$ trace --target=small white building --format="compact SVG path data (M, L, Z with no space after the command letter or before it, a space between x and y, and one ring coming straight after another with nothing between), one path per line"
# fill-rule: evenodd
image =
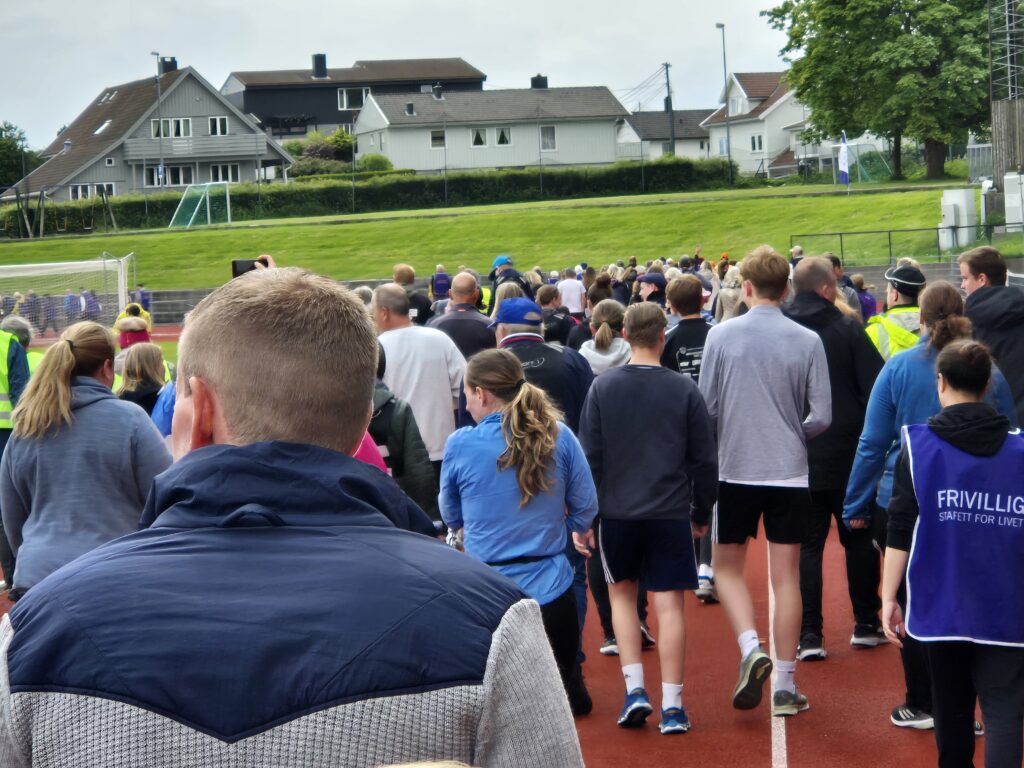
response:
M715 109L675 110L671 114L666 111L644 111L632 113L619 130L620 159L634 159L655 160L667 154L694 159L708 159L711 155L711 145L709 131L700 124L714 113ZM672 143L673 135L675 140L674 153Z
M728 155L726 122L732 145L732 159L738 166L741 173L768 175L774 160L793 149L793 126L807 119L810 112L795 99L795 92L785 84L785 72L735 73L730 75L720 98L724 105L702 122L702 127L708 130L712 155L723 158ZM797 172L794 163L790 172Z
M369 94L353 129L357 139L357 159L370 153L387 155L395 168L432 172L536 166L605 165L617 161L617 133L630 114L604 86L443 92L439 87L430 93Z

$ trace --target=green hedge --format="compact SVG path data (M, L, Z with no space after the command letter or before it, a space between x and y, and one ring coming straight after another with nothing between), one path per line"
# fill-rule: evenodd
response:
M352 173L338 172L340 173L330 173L301 176L289 179L302 184L320 181L330 180L351 181L353 177ZM415 171L411 169L394 169L396 170L378 171L358 171L354 174L356 181L361 181L380 176L407 175L415 175Z
M354 185L345 179L308 178L300 184L234 185L231 189L232 220L238 221L382 211L544 200L703 190L726 187L726 163L719 160L693 160L671 157L642 165L633 162L597 167L511 170L451 173L445 178L438 175L411 175L407 172L380 173ZM120 229L166 228L180 199L180 193L166 192L147 196L135 195L112 198L111 205ZM94 231L104 230L102 208L95 200L50 204L46 209L46 231L52 233L67 220L67 233L83 233L83 223L94 223ZM17 212L13 205L0 208L0 227L11 236L18 235ZM734 177L739 178L734 165ZM355 207L352 200L354 186Z

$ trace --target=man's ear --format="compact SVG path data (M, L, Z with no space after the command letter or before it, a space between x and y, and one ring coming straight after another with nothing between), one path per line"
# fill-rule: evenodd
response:
M215 392L205 380L192 376L188 381L191 392L192 407L193 411L191 429L191 446L193 450L218 443L217 427L219 421L223 420L219 400Z

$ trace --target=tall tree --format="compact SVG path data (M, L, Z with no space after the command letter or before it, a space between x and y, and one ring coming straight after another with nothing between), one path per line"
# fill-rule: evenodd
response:
M924 143L928 178L942 178L947 143L966 130L980 130L989 120L986 0L785 0L778 6L764 13L773 27L788 34L783 56L795 56L788 78L799 99L811 109L811 132L815 137L835 136L844 129L856 135L866 130L894 141L894 175L901 175L899 149L904 136Z
M19 181L24 176L42 164L42 158L38 152L28 149L24 131L6 120L0 123L0 190L5 189Z

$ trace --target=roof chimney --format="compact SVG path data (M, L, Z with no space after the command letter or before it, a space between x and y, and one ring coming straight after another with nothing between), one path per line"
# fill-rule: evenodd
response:
M413 102L407 102L405 105L405 114L409 116L415 116L415 107Z
M167 73L177 71L178 67L177 61L175 57L160 57L158 68L160 76Z
M71 150L72 146L72 142L70 139L66 139L63 143L63 152L66 154Z
M327 78L327 73L326 54L322 53L317 53L312 56L312 77L315 79L323 79Z
M537 75L531 78L531 89L548 89L548 77L538 73Z
M442 85L438 82L433 85L432 90L432 95L435 100L443 100L444 96Z

